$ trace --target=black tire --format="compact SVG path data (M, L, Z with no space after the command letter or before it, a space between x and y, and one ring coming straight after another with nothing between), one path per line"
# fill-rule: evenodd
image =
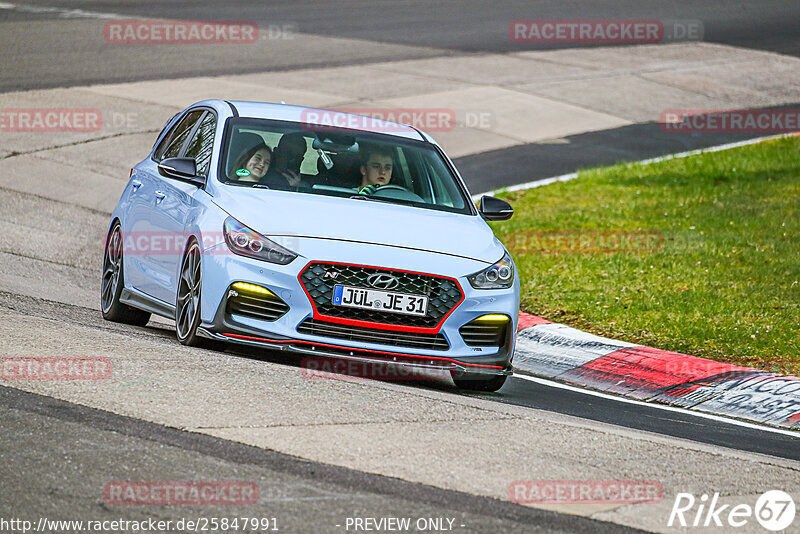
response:
M177 339L184 345L197 347L206 345L205 340L196 334L200 319L200 303L202 284L201 253L200 248L196 240L192 239L188 245L182 261L176 298L175 321Z
M116 222L108 234L105 247L101 283L101 309L102 315L105 320L138 326L145 326L151 317L151 313L125 305L119 301L124 284L124 264L121 229L119 222Z
M491 375L465 372L461 371L451 371L451 377L458 388L471 391L494 392L500 389L504 384L506 380L506 375Z

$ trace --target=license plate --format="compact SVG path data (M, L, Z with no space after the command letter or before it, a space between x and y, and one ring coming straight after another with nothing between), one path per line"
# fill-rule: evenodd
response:
M417 295L340 285L335 285L332 300L333 305L411 315L422 316L427 314L428 297L423 295Z

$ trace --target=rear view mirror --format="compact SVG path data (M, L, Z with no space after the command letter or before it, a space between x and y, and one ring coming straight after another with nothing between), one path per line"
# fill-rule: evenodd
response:
M197 175L196 161L192 158L169 158L161 161L158 165L158 170L161 175L169 178L173 178L200 186L204 185L205 181L203 177Z
M513 214L513 207L506 201L490 196L482 196L482 197L479 203L479 213L484 220L491 221L500 221L510 219Z
M353 153L358 153L359 149L354 136L338 134L317 132L312 143L312 148L316 150L321 150L326 152L335 154L348 152Z

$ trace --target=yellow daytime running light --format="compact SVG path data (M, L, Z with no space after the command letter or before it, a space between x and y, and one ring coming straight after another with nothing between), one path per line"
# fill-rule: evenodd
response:
M273 292L263 287L256 285L248 283L242 282L237 282L232 285L233 288L237 290L246 292L257 293L270 296L275 296Z
M478 317L474 321L481 322L506 322L510 321L510 317L506 315L500 314L489 314Z

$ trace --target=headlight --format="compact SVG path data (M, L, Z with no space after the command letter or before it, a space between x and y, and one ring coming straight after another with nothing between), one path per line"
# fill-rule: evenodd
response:
M502 259L487 269L477 272L467 277L473 288L478 289L498 289L511 287L514 280L514 265L510 256L507 251Z
M231 251L237 254L285 266L296 258L296 254L245 226L231 216L224 221L224 236L227 244Z

